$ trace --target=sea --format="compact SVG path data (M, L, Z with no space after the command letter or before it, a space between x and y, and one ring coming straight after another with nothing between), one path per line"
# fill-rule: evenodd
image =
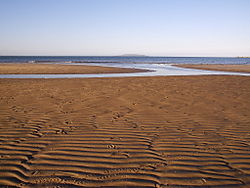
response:
M76 63L80 62L87 63L136 63L141 64L139 63L146 64L250 64L250 58L232 57L163 57L143 56L0 56L0 63L8 63L17 62L21 63L28 62L63 62L72 63L76 62Z

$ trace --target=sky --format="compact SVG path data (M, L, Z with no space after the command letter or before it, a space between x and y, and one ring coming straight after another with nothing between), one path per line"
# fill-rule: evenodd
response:
M250 56L250 0L0 0L0 55L50 55L61 56L65 55L88 56L113 56L125 54L138 54L152 56L228 56L232 57L239 56Z

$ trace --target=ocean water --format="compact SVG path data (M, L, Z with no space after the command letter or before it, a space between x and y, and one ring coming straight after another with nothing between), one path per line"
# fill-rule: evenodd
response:
M250 58L216 57L151 57L147 56L143 57L138 57L116 56L0 56L0 62L29 62L33 61L40 62L73 62L96 63L131 63L154 64L207 64L250 64Z

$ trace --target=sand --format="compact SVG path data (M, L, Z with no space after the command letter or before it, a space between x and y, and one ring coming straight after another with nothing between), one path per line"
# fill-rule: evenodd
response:
M222 187L250 187L250 77L232 76L181 76L177 77L123 78L69 79L0 79L0 186L29 187L98 187L104 186L119 187Z
M21 63L0 63L0 74L88 74L109 73L118 73L139 72L145 72L146 70L137 69L119 68L95 66L66 65L52 64L41 64Z
M199 64L200 65L190 64L184 64L180 65L174 65L178 67L189 68L201 69L210 70L225 71L234 72L243 72L250 73L250 64L244 65L231 65L217 64L213 65L211 64L207 65L203 65Z

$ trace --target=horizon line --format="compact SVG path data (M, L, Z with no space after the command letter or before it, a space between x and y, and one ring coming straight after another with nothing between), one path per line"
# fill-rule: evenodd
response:
M0 55L0 57L126 57L136 57L140 58L147 57L180 57L188 57L192 58L198 57L196 58L203 57L220 58L238 58L249 58L250 56L250 55L248 56L180 56L172 56L154 55L128 55L124 54L126 55Z

